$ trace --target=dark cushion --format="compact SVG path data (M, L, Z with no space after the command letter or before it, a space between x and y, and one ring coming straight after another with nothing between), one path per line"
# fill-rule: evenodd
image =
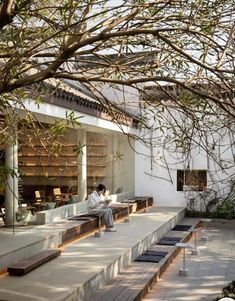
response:
M173 241L180 242L182 238L180 237L162 237L163 240Z
M144 262L151 262L158 263L163 257L164 259L164 256L148 255L144 254L146 255L139 255L135 260L135 261Z
M172 246L179 242L181 239L181 238L165 237L163 237L163 238L159 240L156 244L159 245L172 245Z
M174 231L187 231L193 226L189 225L176 225L171 229Z
M168 253L169 252L159 251L151 250L147 250L141 255L148 255L157 256L161 256L165 257Z

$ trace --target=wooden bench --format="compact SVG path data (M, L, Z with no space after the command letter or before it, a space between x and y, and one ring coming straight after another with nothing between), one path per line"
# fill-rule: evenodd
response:
M88 212L84 212L84 213L68 218L69 220L73 221L77 221L76 225L70 228L69 228L62 233L62 245L67 243L71 241L82 237L85 235L92 233L100 228L100 226L104 226L104 222L100 219L98 215L89 214ZM128 210L127 206L123 205L125 206L121 206L113 208L112 207L114 221L124 218L128 216Z
M72 221L77 221L76 225L66 230L62 233L62 245L72 241L73 240L83 237L85 235L92 233L100 228L100 226L104 226L104 223L100 220L98 216L90 214L87 211L80 214L67 218ZM129 215L129 213L137 212L142 210L152 205L152 201L147 201L147 199L141 196L141 199L128 204L123 201L123 203L111 203L110 206L113 212L114 221L116 221L127 218Z
M7 268L9 275L16 276L22 276L36 268L49 261L53 259L61 254L61 250L57 249L47 249L49 250L44 250L37 254L26 259L24 259L14 264L13 264Z
M120 202L122 203L135 204L136 206L136 212L138 212L148 208L149 206L150 208L153 204L153 197L147 196L135 196L125 200L125 199Z

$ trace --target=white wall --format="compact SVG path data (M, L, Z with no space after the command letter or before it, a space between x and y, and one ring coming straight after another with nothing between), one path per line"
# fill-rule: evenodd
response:
M187 165L189 164L190 170L197 169L207 170L207 188L217 191L222 195L229 191L229 181L235 172L235 167L233 159L233 155L228 134L226 134L222 137L220 137L220 147L217 147L214 151L217 156L218 164L211 159L201 147L196 147L192 150L188 159L183 162L181 155L174 152L171 153L165 149L158 146L153 147L152 156L152 160L150 148L142 143L138 142L135 143L135 148L136 152L135 159L136 163L135 168L135 193L138 195L148 194L153 196L155 204L161 206L187 206L187 199L194 197L200 193L192 191L191 192L177 191L177 169L187 169ZM149 135L144 137L147 141Z
M153 157L151 160L151 152L149 147L142 143L135 141L135 195L152 195L154 199L154 204L162 206L187 206L187 199L191 196L196 196L199 192L191 192L177 191L177 169L186 169L189 163L190 169L199 169L208 170L207 180L208 188L219 191L222 187L227 185L228 177L234 173L234 167L224 171L208 157L201 147L196 147L191 151L190 156L186 161L182 159L182 155L178 154L171 150L172 153L160 147L161 142L153 148ZM123 107L133 112L139 112L139 95L135 90L128 87L115 89L104 85L103 94L110 100L123 105ZM224 164L230 166L234 163L231 151L224 145L229 145L227 132L220 143L220 149L216 148L217 155L219 152L223 153ZM152 134L157 137L161 137L162 142L168 133L172 134L171 128L166 133L156 132ZM149 124L157 127L153 113L147 114ZM143 138L148 142L151 135L145 131L139 132L139 137ZM212 183L211 174L213 175L213 180L217 180L217 184ZM182 117L185 119L185 116L177 116L178 120ZM208 141L212 143L209 136Z
M135 193L138 195L147 194L153 196L154 204L161 206L185 206L184 196L184 192L176 192L176 170L171 169L169 171L165 168L160 166L161 162L152 163L152 170L151 167L151 162L150 151L147 147L137 141L135 147L137 153L135 160L139 164L136 164L135 173Z
M135 185L135 154L132 148L131 147L132 141L128 140L128 137L122 134L116 134L116 146L114 150L115 152L116 159L113 166L114 174L113 180L114 182L114 189L113 193L115 193L118 188L122 190L124 192L130 191L134 191Z
M119 85L115 85L115 89L106 84L103 84L102 91L103 96L107 98L110 101L115 103L120 107L130 112L134 112L138 109L139 103L139 94L137 90L131 87L127 86L126 87Z

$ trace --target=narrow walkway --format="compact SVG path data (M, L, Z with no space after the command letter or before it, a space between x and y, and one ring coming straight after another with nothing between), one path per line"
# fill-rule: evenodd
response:
M182 252L179 254L163 274L162 276L152 289L143 300L146 301L211 301L218 296L222 288L226 286L230 282L235 279L235 221L221 221L217 220L208 224L207 230L208 238L205 242L199 241L200 251L200 256L195 256L187 253L186 263L189 273L187 277L177 275L182 265Z

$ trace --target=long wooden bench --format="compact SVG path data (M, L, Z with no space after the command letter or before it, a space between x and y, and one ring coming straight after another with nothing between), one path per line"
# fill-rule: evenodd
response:
M62 235L62 244L65 244L72 241L72 240L80 238L88 234L98 230L101 225L101 227L105 225L102 221L100 226L100 221L98 216L92 215L87 211L80 214L67 218L72 221L77 221L76 225L64 231ZM152 197L149 201L149 197L141 197L141 199L133 200L130 202L124 200L123 203L111 203L110 206L113 212L113 217L115 222L119 220L127 218L131 213L138 212L148 207L152 206L153 202Z
M100 226L103 227L104 223L101 218L101 221L99 217L100 216L90 214L87 212L69 218L69 220L73 221L77 221L76 225L70 228L69 228L62 233L62 244L65 244L75 239L77 239L94 232L98 230ZM119 220L128 216L128 210L127 206L124 205L122 206L112 208L114 221L115 221Z
M49 250L44 250L37 254L26 259L24 259L14 264L13 264L7 268L9 275L16 276L22 276L36 268L49 261L53 259L61 254L61 250L57 249L47 249Z

